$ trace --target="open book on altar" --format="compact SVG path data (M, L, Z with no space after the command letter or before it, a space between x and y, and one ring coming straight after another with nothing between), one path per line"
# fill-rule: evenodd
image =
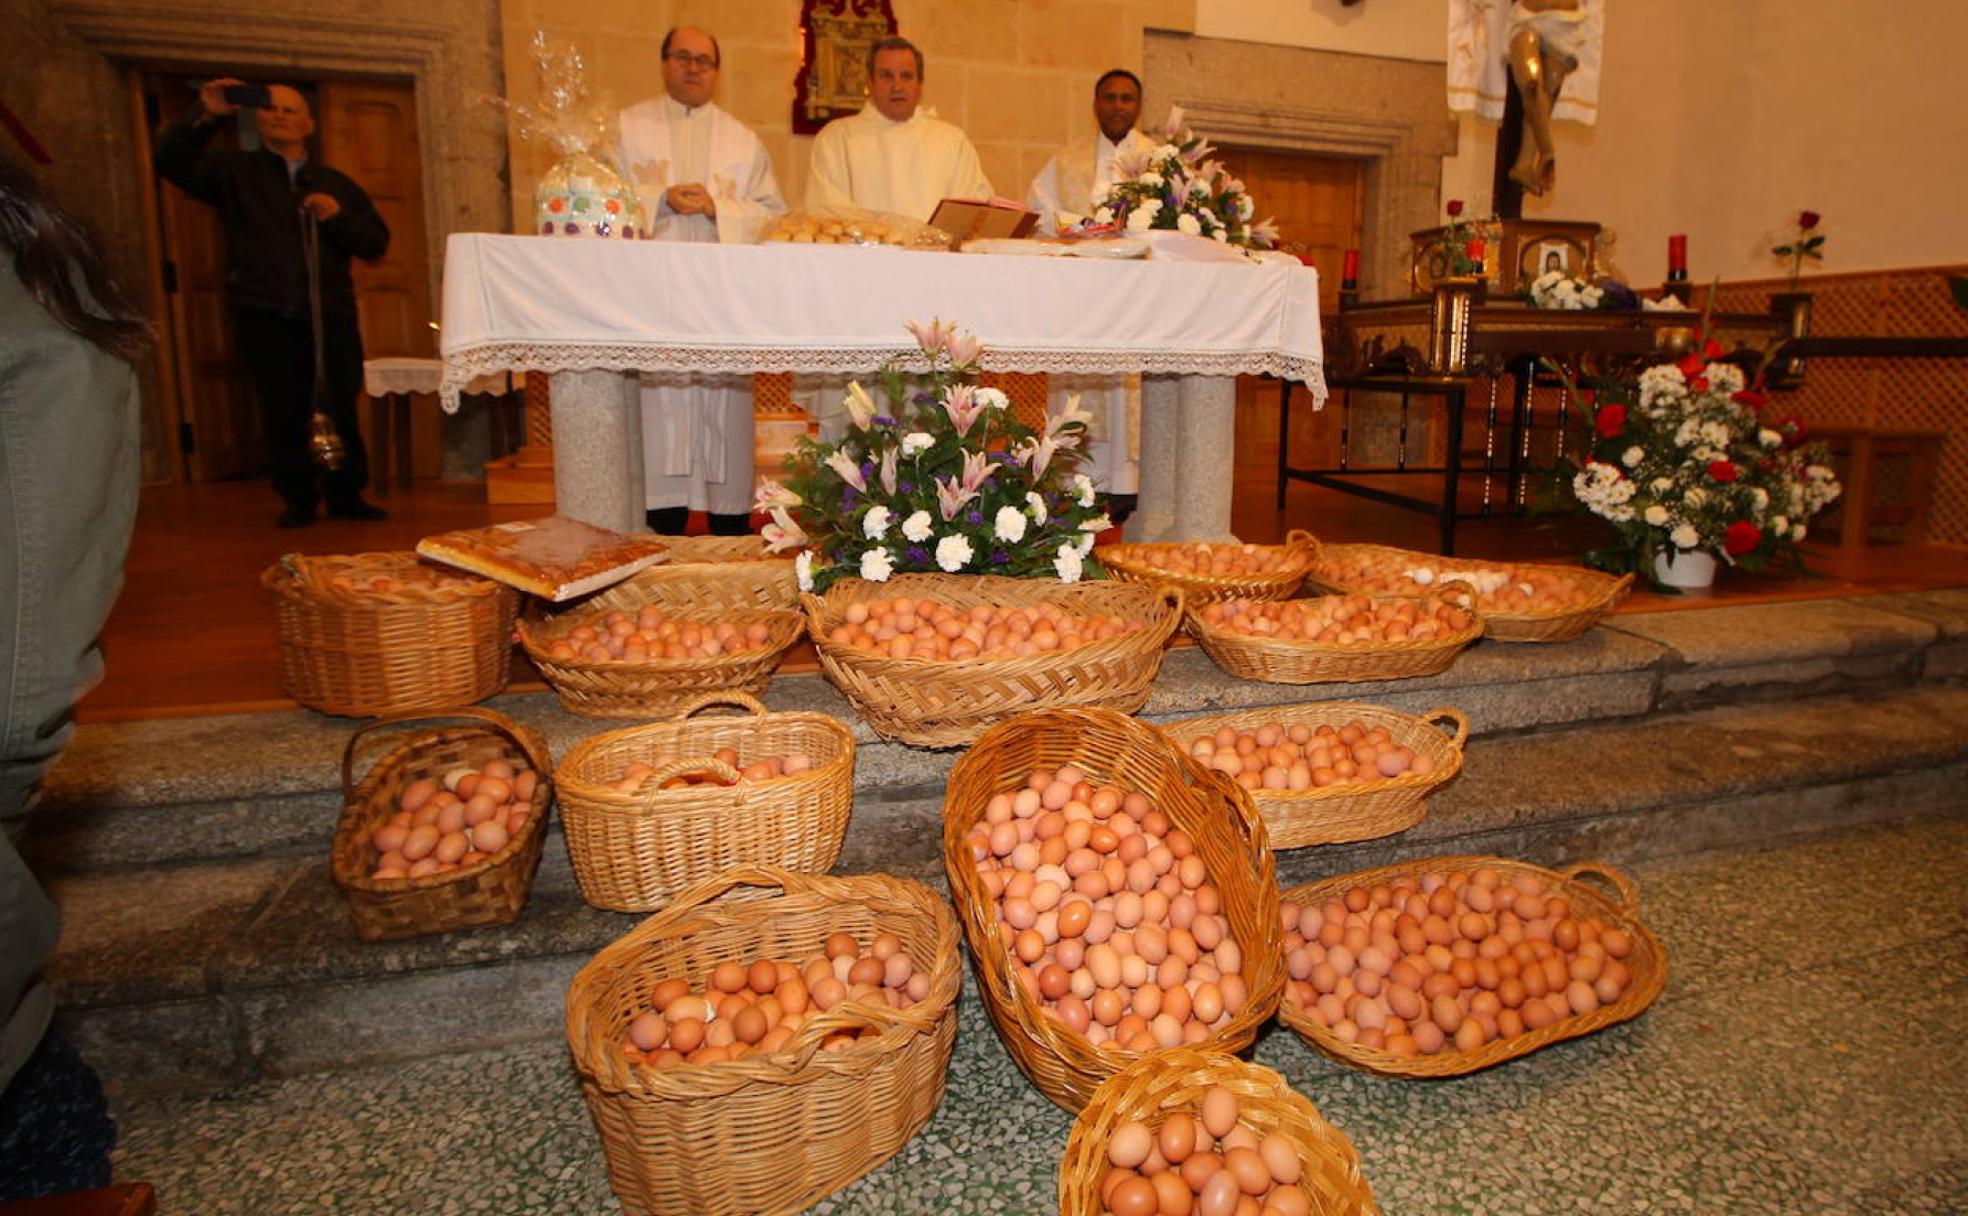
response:
M959 245L968 240L987 238L1021 238L1030 234L1040 218L1037 212L1016 201L1000 197L986 200L943 199L928 221L931 225L951 234Z

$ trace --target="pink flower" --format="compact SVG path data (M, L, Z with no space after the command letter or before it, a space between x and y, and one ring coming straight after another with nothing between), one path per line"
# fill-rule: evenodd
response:
M965 452L960 484L965 491L975 493L997 464L982 452Z
M935 481L940 514L945 522L952 520L968 501L977 497L976 491L962 488L954 478L940 478Z
M768 551L779 552L806 544L808 537L783 507L775 507L770 511L772 519L761 528L761 537L765 540Z
M899 449L891 446L884 454L879 469L879 477L884 493L893 496L896 492Z
M905 327L916 338L922 351L933 358L937 353L946 351L956 331L955 323L944 323L938 320L926 325L913 321L905 323Z
M968 432L987 407L976 399L976 392L974 386L961 384L951 387L943 402L944 409L960 437L967 437Z
M825 460L826 466L833 470L845 482L851 486L858 492L865 493L867 488L865 479L858 465L845 451L837 450Z
M960 368L969 367L976 363L983 350L982 344L973 334L954 334L946 344L946 349L954 365Z

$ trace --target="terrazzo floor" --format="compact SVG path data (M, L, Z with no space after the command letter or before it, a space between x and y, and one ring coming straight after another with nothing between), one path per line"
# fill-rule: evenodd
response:
M1354 1141L1378 1201L1390 1216L1576 1213L1913 1214L1968 1213L1968 1079L1959 1062L1968 1033L1968 813L1827 835L1762 851L1716 854L1636 868L1644 915L1671 952L1669 989L1643 1018L1462 1079L1419 1082L1373 1078L1331 1063L1280 1027L1260 1039L1254 1058L1284 1075ZM485 1215L615 1213L598 1146L562 1044L546 1043L239 1087L214 1094L120 1100L117 1179L151 1181L166 1213L416 1213ZM946 1095L935 1119L896 1158L813 1209L825 1213L1055 1213L1055 1169L1071 1123L1018 1073L967 987Z

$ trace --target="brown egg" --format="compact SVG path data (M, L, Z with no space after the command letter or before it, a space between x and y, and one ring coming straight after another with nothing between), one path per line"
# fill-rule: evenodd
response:
M1157 1216L1160 1205L1160 1200L1156 1187L1146 1178L1138 1175L1125 1179L1115 1187L1107 1201L1108 1210L1115 1216Z
M1235 1177L1238 1187L1244 1194L1254 1196L1261 1195L1270 1188L1272 1181L1270 1173L1261 1155L1251 1147L1231 1147L1224 1155L1224 1171Z
M1157 1145L1163 1158L1169 1163L1178 1165L1187 1160L1196 1147L1199 1129L1196 1119L1185 1113L1178 1112L1166 1118L1157 1136Z
M631 1021L627 1029L628 1038L640 1051L653 1051L663 1046L669 1032L664 1019L654 1013L644 1012Z
M1142 1164L1148 1157L1155 1146L1154 1137L1146 1125L1138 1121L1130 1120L1119 1125L1110 1137L1108 1145L1108 1159L1115 1166L1122 1169L1132 1169Z
M1228 1089L1221 1086L1214 1086L1205 1092L1200 1107L1202 1123L1211 1136L1221 1139L1237 1126L1239 1109L1235 1095Z
M883 960L871 957L860 957L851 966L847 979L849 984L868 984L878 986L882 984L885 972Z
M1211 1175L1200 1190L1196 1210L1197 1216L1236 1216L1242 1194L1241 1188L1235 1175L1226 1167Z
M770 1028L767 1014L756 1006L748 1006L738 1011L732 1019L733 1032L739 1041L748 1045L756 1044L764 1037Z
M718 964L713 970L710 977L710 986L722 993L735 993L747 986L749 975L748 968L743 964L733 961L727 961Z

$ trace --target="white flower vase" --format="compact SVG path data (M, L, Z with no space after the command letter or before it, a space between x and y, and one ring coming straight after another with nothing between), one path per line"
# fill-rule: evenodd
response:
M1712 554L1701 551L1676 551L1663 549L1656 552L1654 559L1654 576L1660 584L1686 590L1712 588L1718 563Z

